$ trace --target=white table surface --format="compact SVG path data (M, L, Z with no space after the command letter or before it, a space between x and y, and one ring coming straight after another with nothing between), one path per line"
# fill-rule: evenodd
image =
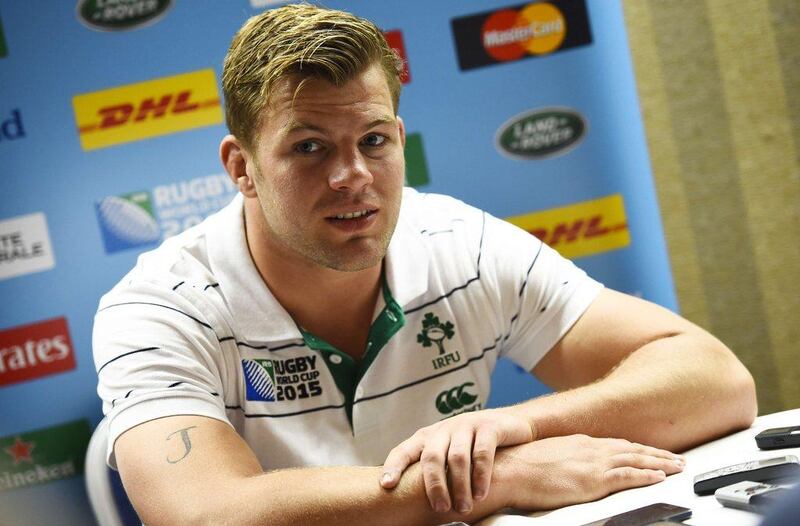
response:
M754 438L756 434L768 428L800 425L800 408L758 417L751 428L708 443L685 452L686 464L684 471L668 477L662 482L651 486L623 491L593 502L570 506L547 512L539 512L528 515L495 514L476 524L480 526L577 526L657 502L664 502L693 509L692 517L686 520L685 524L700 526L756 526L761 520L761 515L724 507L718 503L713 495L698 496L693 493L693 480L695 475L730 465L754 460L771 458L792 454L800 456L800 448L789 448L763 451L757 448Z

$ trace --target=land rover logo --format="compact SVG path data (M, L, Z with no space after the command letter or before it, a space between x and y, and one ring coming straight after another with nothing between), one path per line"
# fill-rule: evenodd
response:
M92 29L104 31L120 31L132 29L153 23L163 16L172 4L172 0L79 0L77 6L77 12L79 20Z
M498 148L505 154L518 159L538 159L562 154L578 144L586 133L587 125L583 117L578 113L566 108L546 108L524 113L516 116L502 125L498 131L496 139Z

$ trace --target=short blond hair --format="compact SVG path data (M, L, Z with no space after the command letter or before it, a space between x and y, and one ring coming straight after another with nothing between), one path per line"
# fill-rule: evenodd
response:
M224 61L223 80L227 124L230 132L250 148L255 142L260 115L270 101L271 90L277 81L288 76L297 75L304 79L322 78L340 87L373 64L379 64L384 72L392 98L395 115L398 110L403 62L390 47L381 31L372 22L349 13L305 4L292 4L268 11L248 19L233 39Z

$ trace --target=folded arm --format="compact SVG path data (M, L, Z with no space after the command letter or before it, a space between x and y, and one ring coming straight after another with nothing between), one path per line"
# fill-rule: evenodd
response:
M453 502L468 508L489 490L496 447L519 445L528 441L580 433L596 437L615 437L674 451L680 451L750 425L757 412L754 382L748 371L727 347L704 330L664 308L637 298L605 289L554 348L549 351L531 372L558 392L510 407L462 415L424 428L392 450L385 462L381 485L392 488L407 465L421 460L428 495L433 508L439 501L448 509ZM440 481L445 477L445 466L459 477L451 483L452 494Z
M655 483L681 468L667 452L619 440L596 439L585 436L559 437L505 449L498 454L491 493L467 514L435 513L428 504L419 464L411 465L401 483L389 492L375 484L380 467L301 468L263 472L255 456L243 440L229 425L211 418L195 416L173 416L146 422L123 433L115 444L115 454L125 489L141 519L150 526L181 524L247 525L266 524L348 525L366 523L380 525L438 524L459 520L475 521L505 507L513 506L525 509L543 509L592 500L623 489Z
M538 438L571 434L578 432L595 436L620 437L675 451L683 450L750 425L756 416L757 408L754 382L749 372L726 346L707 332L664 308L637 298L605 289L575 325L532 371L539 379L560 393L536 399L508 409L527 418Z

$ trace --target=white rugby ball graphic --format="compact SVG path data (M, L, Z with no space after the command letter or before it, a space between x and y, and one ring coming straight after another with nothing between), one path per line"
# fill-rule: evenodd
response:
M117 196L110 196L105 198L99 203L98 207L103 218L107 229L121 240L134 244L139 244L158 241L162 235L158 224L145 210L133 203Z

